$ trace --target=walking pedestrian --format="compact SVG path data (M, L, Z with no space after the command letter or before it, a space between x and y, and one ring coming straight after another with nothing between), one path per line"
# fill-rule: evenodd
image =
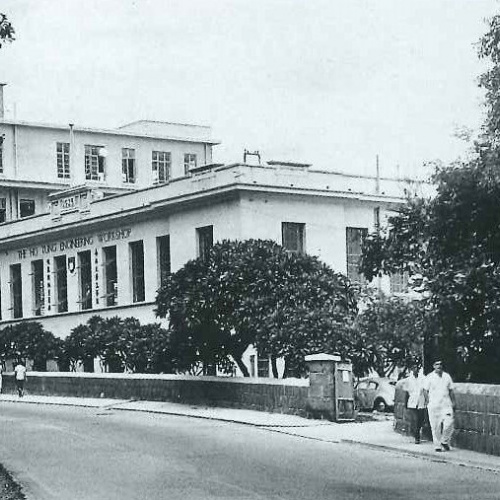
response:
M14 369L15 375L16 385L19 397L22 398L24 395L24 385L27 378L26 368L23 362L19 361L16 365Z
M453 431L453 416L455 404L455 400L453 390L453 382L451 376L443 370L443 364L441 360L436 360L433 365L434 371L427 375L425 383L425 389L424 393L426 398L428 414L436 453L450 450L450 442Z
M0 359L0 394L2 393L3 387L3 377L4 367L4 363L3 359Z
M410 374L405 381L405 388L408 394L407 407L411 412L412 425L414 432L415 444L420 444L421 438L421 431L426 415L426 400L424 392L425 386L425 378L421 372L421 368L419 364L413 364Z

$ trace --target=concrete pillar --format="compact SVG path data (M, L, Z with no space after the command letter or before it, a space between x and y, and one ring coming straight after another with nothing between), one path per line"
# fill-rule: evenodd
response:
M309 369L309 376L310 384L306 408L307 414L313 418L336 421L335 387L335 363L341 361L341 356L325 354L306 355L305 360Z
M350 361L343 361L338 355L320 354L306 356L305 360L309 368L309 377L310 383L306 408L307 414L313 418L327 419L333 421L355 420L352 369Z
M0 119L3 120L5 116L4 103L4 85L5 87L6 83L0 83Z

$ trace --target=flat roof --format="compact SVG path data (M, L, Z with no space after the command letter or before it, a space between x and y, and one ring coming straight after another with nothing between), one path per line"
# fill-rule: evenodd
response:
M34 238L38 241L49 240L56 234L82 231L83 228L113 225L118 220L134 218L147 220L151 218L153 212L161 212L167 210L177 211L194 204L210 204L217 199L227 199L244 192L306 197L318 199L335 199L349 202L374 203L381 206L397 206L405 201L402 185L397 180L390 183L386 180L380 194L375 191L375 179L358 179L353 184L351 178L330 173L310 170L299 170L296 176L290 177L288 169L272 166L254 166L242 164L233 164L224 166L213 165L211 169L196 173L191 176L172 179L169 183L148 187L95 200L90 205L90 210L81 213L77 211L63 214L55 218L51 213L38 214L31 217L6 222L1 225L0 249L13 248L22 241L28 241Z
M80 132L121 136L168 140L182 142L190 142L217 145L222 141L205 138L200 138L184 136L166 135L155 133L146 133L138 131L128 131L120 128L114 129L107 129L84 127L73 125L73 132ZM69 132L70 128L70 124L65 125L57 124L52 124L40 122L29 122L25 121L8 119L0 119L0 124L22 126L20 127L40 128L58 130L64 130ZM144 120L137 121L123 126L126 127L138 123L162 123L170 125L175 125L181 127L197 127L205 129L208 127L199 125L177 124L169 122L156 122Z

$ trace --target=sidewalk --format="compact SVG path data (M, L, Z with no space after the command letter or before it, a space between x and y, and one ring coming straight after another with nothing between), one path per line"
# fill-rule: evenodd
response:
M77 406L119 411L137 411L208 419L249 425L302 438L334 443L346 443L409 455L432 461L488 470L500 473L500 457L455 448L448 452L436 453L431 442L423 442L419 445L414 444L413 439L395 432L393 428L392 418L365 422L335 423L323 420L311 420L296 416L239 409L198 406L166 402L117 400L117 399L101 399L28 395L21 399L11 394L1 394L0 403L14 403Z

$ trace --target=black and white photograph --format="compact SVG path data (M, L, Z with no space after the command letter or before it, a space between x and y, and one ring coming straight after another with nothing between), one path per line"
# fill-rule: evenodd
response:
M499 500L500 482L500 0L0 0L0 500Z

